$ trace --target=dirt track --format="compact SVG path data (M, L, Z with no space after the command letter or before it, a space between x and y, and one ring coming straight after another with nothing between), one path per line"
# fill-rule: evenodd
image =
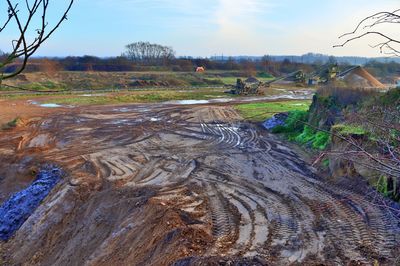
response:
M400 241L399 223L388 212L370 204L361 195L325 182L313 174L311 169L290 148L254 125L241 122L239 115L228 106L209 106L175 107L159 105L120 107L92 107L58 112L28 124L24 127L0 135L0 151L5 159L0 162L1 201L28 183L26 170L44 162L56 162L67 172L67 177L53 191L10 241L0 244L0 264L17 265L167 265L209 264L235 261L253 265L263 264L284 265L295 263L332 265L354 263L370 265L376 261L393 266ZM5 186L18 180L17 185Z

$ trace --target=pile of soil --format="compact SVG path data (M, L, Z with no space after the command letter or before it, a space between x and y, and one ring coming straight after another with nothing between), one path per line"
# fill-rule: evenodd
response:
M365 88L377 88L384 89L385 87L381 82L374 77L368 72L364 69L360 67L359 67L347 75L345 78L347 84L352 87Z
M259 83L260 82L257 78L253 77L250 77L244 81L247 83Z

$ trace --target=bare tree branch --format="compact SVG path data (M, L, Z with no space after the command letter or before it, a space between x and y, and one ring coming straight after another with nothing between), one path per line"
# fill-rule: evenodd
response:
M11 78L16 76L22 72L25 69L29 59L54 32L59 28L63 21L67 20L67 16L71 9L74 2L74 0L67 0L67 5L60 18L51 28L47 28L49 24L47 20L50 0L25 0L23 5L26 10L26 17L20 16L19 7L21 6L19 2L15 3L11 0L6 0L8 8L8 18L2 25L0 28L0 33L11 26L11 22L14 22L19 36L16 40L11 40L12 49L0 64L0 71L2 72L0 78L0 86L2 80ZM40 15L40 23L39 28L33 31L37 34L32 41L28 41L26 36L31 34L31 30L33 22ZM4 72L4 67L15 62L18 58L21 62L16 69L10 73L6 74Z
M385 40L375 45L371 45L372 48L379 48L380 53L393 56L400 56L400 48L395 47L395 45L400 45L400 39L389 36L389 34L377 30L373 30L379 25L386 24L400 24L400 8L391 12L379 12L365 18L360 21L357 25L353 31L344 34L338 37L340 38L338 39L347 38L343 43L333 46L336 47L343 47L354 40L361 39L365 37L370 35L377 36ZM367 32L361 32L366 29L370 29Z

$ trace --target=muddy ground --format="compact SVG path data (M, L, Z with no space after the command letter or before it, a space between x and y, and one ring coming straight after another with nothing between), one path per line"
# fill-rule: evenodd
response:
M0 242L0 264L5 265L281 265L295 264L308 265L370 265L378 262L384 265L393 265L399 262L397 248L400 243L399 223L387 210L369 203L362 194L349 189L345 185L337 186L321 178L288 146L254 124L247 123L228 105L171 106L155 104L145 105L89 107L38 112L40 117L26 115L25 124L13 130L3 131L0 135L0 203L4 202L14 193L28 186L34 179L41 166L47 163L59 165L66 174L42 203L10 240Z

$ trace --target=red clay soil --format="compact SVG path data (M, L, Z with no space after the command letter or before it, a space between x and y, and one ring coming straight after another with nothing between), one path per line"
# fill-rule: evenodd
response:
M25 100L10 100L0 99L0 126L13 120L16 118L21 118L26 120L33 118L39 118L44 115L52 113L54 110L47 108L42 108L34 105Z

